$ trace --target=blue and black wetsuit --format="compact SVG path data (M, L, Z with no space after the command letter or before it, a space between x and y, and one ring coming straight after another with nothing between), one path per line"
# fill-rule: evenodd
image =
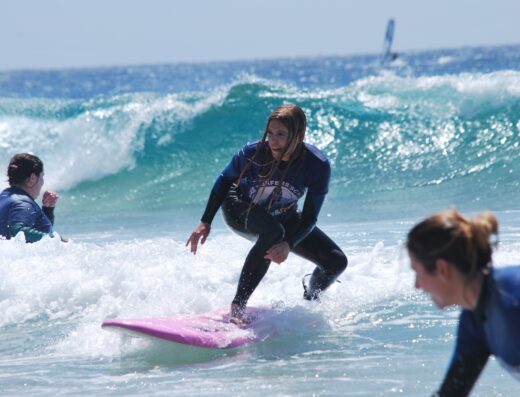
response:
M322 152L312 145L305 144L297 158L290 163L281 161L273 175L268 179L261 177L270 161L270 150L267 143L253 143L245 146L234 156L215 182L205 211L201 219L204 223L211 223L219 207L222 206L225 222L237 233L255 242L245 261L233 303L243 307L269 268L270 261L264 258L266 251L274 245L283 241L287 242L292 252L309 260L317 265L313 273L304 296L307 299L316 299L319 293L331 285L347 266L347 258L340 248L323 232L316 226L317 218L327 192L330 175L330 164ZM297 201L306 194L303 209L300 213L297 208ZM244 168L249 166L237 185L237 179ZM256 156L257 145L261 145ZM277 189L282 177L281 188ZM254 156L254 161L248 165Z
M26 241L31 243L39 240L46 234L53 235L54 208L45 206L42 210L29 194L22 189L17 187L9 187L0 193L0 235L8 239L15 236L22 231L25 235Z
M463 310L460 316L456 347L451 363L440 390L434 396L445 397L460 397L467 396L488 360L490 355L494 355L502 365L520 380L520 266L500 268L492 268L483 281L481 293L475 311Z

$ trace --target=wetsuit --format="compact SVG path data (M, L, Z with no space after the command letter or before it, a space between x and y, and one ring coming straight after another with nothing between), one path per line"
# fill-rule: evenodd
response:
M201 221L210 225L219 207L222 207L225 222L237 233L255 242L246 259L240 276L236 294L233 303L243 307L269 268L270 261L264 258L266 251L275 244L285 241L293 252L317 264L304 294L305 299L316 299L321 291L331 285L347 266L347 258L338 246L316 226L317 218L327 192L330 175L330 164L322 152L312 145L305 144L297 157L290 163L281 161L278 168L268 180L261 178L272 159L267 143L261 144L253 143L245 146L235 155L216 180ZM297 201L306 194L302 212L297 211ZM237 185L239 174L247 167L246 171ZM261 145L256 156L257 144ZM281 189L277 189L282 177Z
M491 269L489 274L483 279L482 289L476 309L472 311L463 310L460 316L456 346L453 358L440 390L433 396L446 397L456 396L460 397L467 396L485 365L490 355L494 355L502 365L520 380L520 266Z
M0 193L0 235L8 239L15 236L20 231L24 233L27 242L35 242L39 240L46 234L53 235L54 207L44 207L42 210L29 194L22 189L17 187L9 187Z

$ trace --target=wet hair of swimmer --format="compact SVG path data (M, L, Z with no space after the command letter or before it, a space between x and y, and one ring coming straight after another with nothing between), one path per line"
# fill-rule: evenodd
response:
M467 218L455 210L447 210L433 215L414 226L408 234L407 243L407 250L425 266L425 270L430 274L435 272L437 259L443 259L455 267L468 279L483 273L492 263L492 254L495 244L491 240L498 235L498 225L496 217L491 212L484 212L473 218Z
M43 171L43 162L36 156L32 155L28 153L20 153L13 156L10 161L7 172L8 182L10 186L23 184L33 173L38 177Z

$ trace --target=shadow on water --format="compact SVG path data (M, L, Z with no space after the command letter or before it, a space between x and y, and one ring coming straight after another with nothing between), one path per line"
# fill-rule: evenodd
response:
M148 339L147 344L137 350L125 351L125 346L127 339L132 337L124 336L122 342L122 351L121 358L122 368L131 367L139 366L143 369L157 366L166 367L187 366L224 360L234 357L241 354L240 349L215 349L203 348L175 343L166 341Z

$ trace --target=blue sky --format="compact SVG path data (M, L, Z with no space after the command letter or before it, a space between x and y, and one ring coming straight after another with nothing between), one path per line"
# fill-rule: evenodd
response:
M392 17L396 19L395 49L399 51L485 45L520 44L520 0L233 0L82 0L17 0L2 2L0 21L0 70L37 69L166 63L329 55L342 55L376 53L381 51L385 26L388 19Z

